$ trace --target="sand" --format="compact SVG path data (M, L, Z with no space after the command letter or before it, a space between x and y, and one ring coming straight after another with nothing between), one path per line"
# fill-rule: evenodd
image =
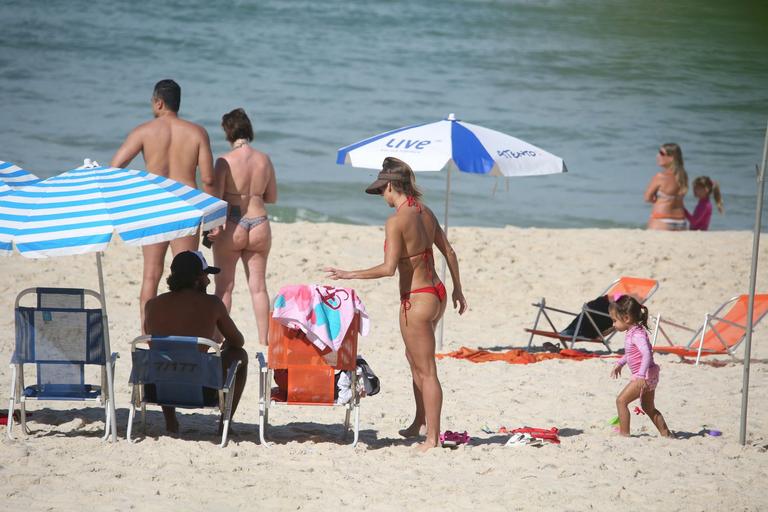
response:
M684 364L674 356L656 356L663 369L656 402L671 428L687 439L662 439L645 417L633 416L632 439L619 438L607 423L615 414L615 396L626 382L609 379L612 360L547 361L527 366L442 359L437 363L444 391L443 429L467 431L474 437L470 445L418 455L396 432L408 424L414 411L410 380L396 320L398 304L396 279L349 282L365 301L373 323L369 337L361 339L360 350L381 379L382 393L362 401L360 444L354 449L341 440L343 413L340 409L290 407L272 410L269 449L258 443L258 385L255 358L228 448L217 447L216 414L203 411L182 414L180 437L164 436L161 412L150 408L147 437L134 444L101 442L103 412L97 407L79 408L78 404L31 403L33 435L14 441L1 438L0 487L7 510L219 510L226 504L236 510L333 510L344 506L365 510L619 510L760 510L768 507L764 485L768 472L768 349L765 324L755 330L750 391L749 435L745 448L738 443L743 349L736 362L721 356L722 366ZM634 275L658 278L661 288L648 304L650 311L693 326L701 323L704 314L727 298L748 291L751 232L665 233L625 230L508 229L455 228L449 233L460 258L465 291L471 310L463 316L447 312L444 352L464 346L500 349L525 347L535 311L530 304L545 295L551 304L570 309L595 296L617 275ZM267 278L271 295L283 284L323 282L323 265L360 269L380 262L383 230L375 227L299 223L274 225L274 245ZM140 251L115 242L104 258L112 349L122 354L115 371L119 433L124 437L129 402L130 340L138 334L138 298L141 269ZM19 291L32 285L98 288L94 255L32 261L16 255L5 260L0 288L0 326L6 334L0 358L9 361L13 348L13 301ZM482 433L481 427L558 426L562 441L560 445L505 447L506 435ZM232 316L246 336L246 347L252 355L259 349L243 272L239 272ZM721 438L697 435L705 424L724 432ZM0 382L10 390L10 370L0 365ZM768 275L758 275L758 290L768 290ZM621 348L624 339L616 337L612 347Z

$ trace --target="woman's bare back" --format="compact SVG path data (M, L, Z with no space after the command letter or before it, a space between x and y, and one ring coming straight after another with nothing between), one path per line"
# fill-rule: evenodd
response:
M403 250L398 261L399 281L401 294L411 290L434 285L438 281L434 267L433 247L437 224L434 214L426 207L418 203L413 206L405 205L396 213L400 218L401 235L403 239Z
M271 161L267 155L248 146L244 146L233 150L221 158L226 162L222 164L222 169L225 173L224 198L231 206L239 208L240 216L252 218L266 215L265 203L274 203L276 199L276 192L274 171Z

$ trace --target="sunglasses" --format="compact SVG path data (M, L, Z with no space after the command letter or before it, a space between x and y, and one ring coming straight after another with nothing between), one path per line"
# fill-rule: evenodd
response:
M664 150L660 149L658 153L660 156L664 156L665 157L669 156Z

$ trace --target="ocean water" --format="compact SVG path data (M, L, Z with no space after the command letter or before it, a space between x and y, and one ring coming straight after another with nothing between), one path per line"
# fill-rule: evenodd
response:
M335 165L336 149L387 129L440 119L453 111L460 119L508 133L566 159L569 174L503 180L466 174L453 175L450 225L568 227L639 227L645 224L650 207L641 201L644 187L655 172L655 153L662 142L680 143L690 177L708 175L720 181L726 202L726 215L713 217L712 229L751 229L754 221L755 167L761 157L768 113L768 4L764 1L664 0L475 0L315 1L298 0L118 2L114 0L50 2L5 1L0 6L0 160L12 161L44 177L75 167L87 156L106 164L131 128L151 117L149 99L156 80L174 77L183 87L181 115L206 127L216 156L228 150L219 123L222 114L238 106L246 109L255 125L255 146L271 154L278 175L280 201L269 212L282 221L304 220L378 224L390 213L381 200L361 192L376 172ZM442 216L445 172L418 174L429 204ZM131 167L144 166L139 156Z

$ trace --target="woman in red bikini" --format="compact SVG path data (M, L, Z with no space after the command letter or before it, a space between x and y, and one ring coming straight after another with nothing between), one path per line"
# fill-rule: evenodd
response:
M419 437L422 428L426 426L426 439L419 447L420 452L438 446L442 392L437 375L435 356L435 329L446 308L446 290L435 271L432 245L436 246L446 259L453 283L452 300L460 315L468 309L462 291L457 257L432 211L420 202L421 194L415 184L415 178L409 165L398 159L390 157L385 159L377 180L366 189L366 193L382 195L386 203L396 211L388 218L385 227L384 262L364 270L346 271L331 267L325 269L331 279L371 279L393 276L398 270L401 301L399 321L413 380L413 390L416 406L415 418L410 426L399 433L405 437Z
M676 143L668 143L661 146L656 157L657 165L663 169L653 177L646 190L644 196L645 201L653 204L650 217L647 225L647 229L678 231L687 229L683 200L688 188L688 177L684 166L681 148Z

